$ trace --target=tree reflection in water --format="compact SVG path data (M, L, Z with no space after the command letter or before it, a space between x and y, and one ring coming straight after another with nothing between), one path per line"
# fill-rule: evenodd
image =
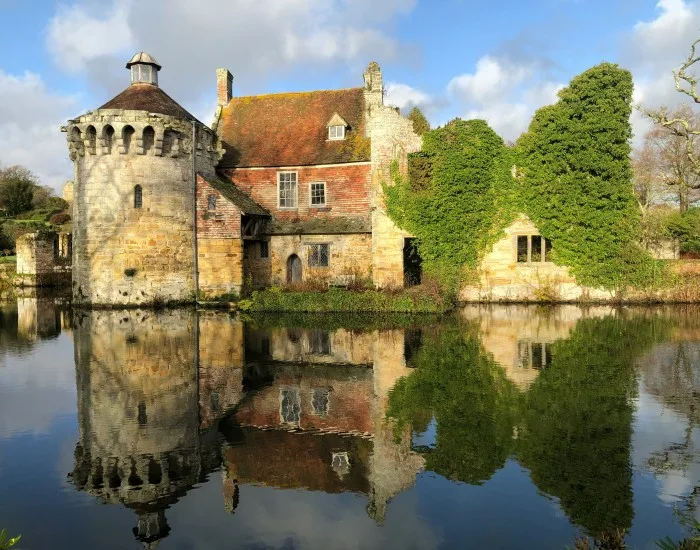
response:
M423 347L415 358L417 369L398 383L390 395L389 414L401 426L409 422L418 431L424 428L426 418L434 417L437 425L434 448L418 448L426 457L426 468L448 478L475 484L484 483L512 456L530 470L531 479L539 489L558 499L569 518L593 535L630 527L633 515L630 458L635 377L635 361L663 336L666 321L659 318L618 314L602 318L580 320L568 337L553 343L547 366L530 386L520 389L506 377L505 371L482 346L478 327L472 322L454 322L424 339Z

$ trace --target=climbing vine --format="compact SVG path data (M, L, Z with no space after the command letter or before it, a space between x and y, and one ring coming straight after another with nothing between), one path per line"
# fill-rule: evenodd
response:
M483 120L466 121L457 119L442 127L423 134L423 147L421 152L410 157L407 177L400 174L396 164L392 170L393 186L385 185L387 211L397 224L416 236L425 274L440 281L447 290L454 290L476 268L482 253L496 241L504 228L517 212L517 203L511 170L512 154L503 141Z
M445 126L424 132L422 152L409 156L407 175L400 174L396 164L392 172L393 186L385 185L387 212L399 226L415 235L426 275L435 277L448 289L454 289L476 274L480 260L520 212L526 214L553 245L552 261L569 267L579 284L619 291L632 287L644 288L661 279L658 264L638 245L640 225L639 214L633 194L630 159L632 78L630 73L614 64L602 63L577 76L559 94L559 101L537 111L527 132L519 139L515 148L507 148L503 141L484 121L456 119Z
M639 213L633 194L630 159L632 80L631 73L613 64L603 63L588 70L574 78L568 87L559 92L559 102L537 111L527 132L518 141L517 145L520 186L524 209L543 235L553 242L553 259L555 263L569 266L580 284L618 290L631 286L646 287L654 273L654 261L637 245L640 226Z

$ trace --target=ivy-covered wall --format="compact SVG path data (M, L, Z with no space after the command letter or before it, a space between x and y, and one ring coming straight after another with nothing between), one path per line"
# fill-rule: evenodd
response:
M410 156L408 174L404 176L393 170L392 185L385 186L388 213L399 227L415 235L426 276L437 279L447 291L453 291L478 279L480 262L520 213L526 215L553 246L551 259L556 265L567 266L579 285L619 293L630 288L643 289L659 281L659 267L638 244L639 215L633 193L630 160L632 78L630 73L614 64L602 63L576 77L560 92L558 101L537 111L528 130L513 147L508 147L485 121L456 119L442 127L424 132L422 152Z

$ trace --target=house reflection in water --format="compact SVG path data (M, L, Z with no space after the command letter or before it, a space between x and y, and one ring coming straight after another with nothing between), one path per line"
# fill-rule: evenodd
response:
M215 470L223 469L224 508L233 512L239 504L238 485L250 483L282 488L299 488L330 493L351 492L367 494L369 515L382 522L389 499L412 485L424 459L410 450L410 436L396 443L393 430L384 423L388 393L398 379L409 372L404 357L406 347L403 330L329 330L285 328L253 329L227 315L186 311L95 311L76 313L74 329L80 439L76 447L73 485L109 503L122 503L138 515L134 535L150 549L170 531L164 511Z
M393 430L384 421L389 391L400 377L410 373L405 360L405 330L373 330L363 331L282 328L249 330L246 334L247 360L244 381L247 392L231 419L231 430L227 433L228 447L224 453L225 481L229 486L228 493L233 494L233 483L255 483L282 488L302 488L333 493L349 491L368 494L368 513L379 522L383 521L387 502L402 490L411 486L424 460L410 450L410 437L401 437L401 443L395 442Z
M612 308L605 306L583 308L572 305L565 305L545 310L537 310L535 315L535 306L521 305L500 306L496 307L475 305L465 307L461 313L463 318L478 322L480 330L480 339L484 348L504 370L509 379L522 390L526 390L537 378L542 370L550 366L552 359L552 350L554 342L568 338L571 332L582 318L597 318L611 315Z

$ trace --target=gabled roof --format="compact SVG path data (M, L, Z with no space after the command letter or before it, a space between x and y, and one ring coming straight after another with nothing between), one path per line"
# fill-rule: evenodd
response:
M347 127L348 125L347 121L341 117L338 113L335 113L326 126L329 127L336 126L340 126Z
M370 161L369 139L365 137L364 92L362 88L276 94L234 98L222 111L218 131L226 152L219 165L223 168L250 167L296 166ZM336 113L347 122L348 131L344 140L328 140L327 124Z
M98 109L106 109L141 110L153 113L172 116L187 120L194 120L198 122L196 118L188 112L159 87L152 84L144 83L134 83Z
M220 176L216 178L206 179L207 183L218 191L228 200L240 209L243 214L257 215L264 216L269 216L270 214L267 210L255 202L252 198L237 187L234 183L224 176Z

